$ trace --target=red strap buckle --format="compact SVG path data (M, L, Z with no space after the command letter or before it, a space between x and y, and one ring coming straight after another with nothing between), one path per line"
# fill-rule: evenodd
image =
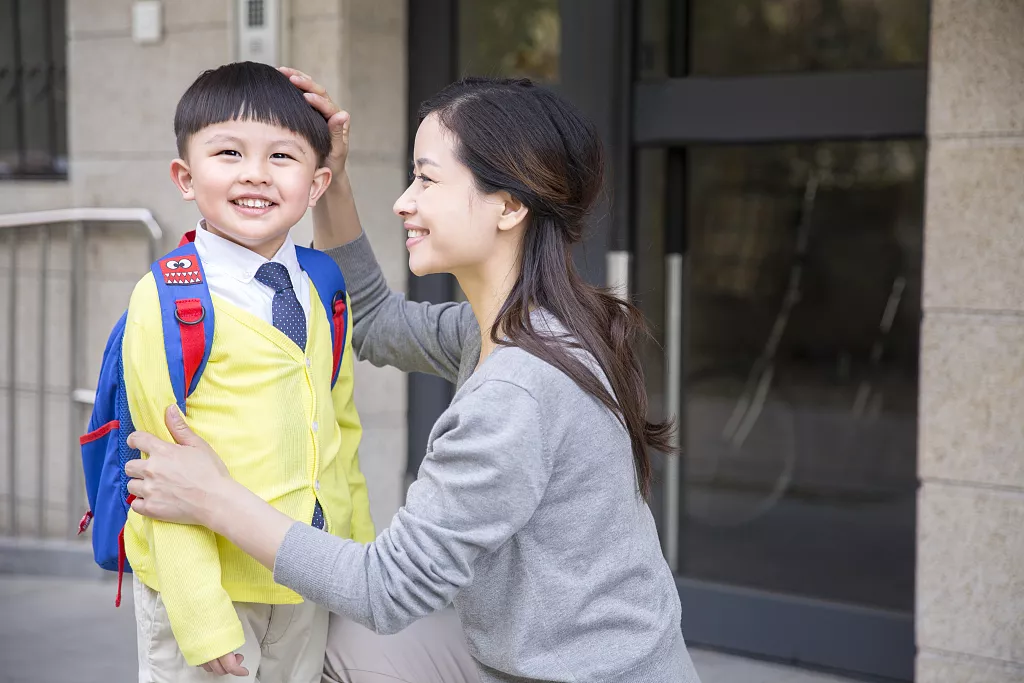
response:
M179 323L179 331L181 340L185 380L184 395L187 396L194 376L202 361L205 349L205 334L203 322L206 313L199 299L182 299L176 301L175 317Z

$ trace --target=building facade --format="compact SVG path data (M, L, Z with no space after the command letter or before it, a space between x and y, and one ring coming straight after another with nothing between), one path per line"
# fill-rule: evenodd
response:
M609 191L577 256L588 279L629 292L652 322L655 338L642 349L654 412L679 416L681 457L660 460L653 509L683 598L683 628L692 643L863 675L931 683L1024 682L1024 440L1016 413L1024 404L1024 269L1024 16L1024 3L1011 0L207 0L8 0L0 3L0 93L13 93L0 103L0 215L72 207L140 207L153 211L168 249L198 218L168 180L174 104L199 71L249 54L312 73L354 115L350 169L362 220L392 285L426 301L459 296L450 277L417 278L407 273L403 232L390 207L405 185L417 103L462 74L527 76L571 98L596 122L609 154ZM68 397L95 377L105 337L148 259L148 243L125 225L55 226L0 230L0 316L9 332L0 336L0 524L8 535L64 536L81 500L69 442L88 407ZM359 364L356 400L366 429L361 453L377 525L386 526L421 458L427 431L453 390L441 380ZM76 345L65 330L77 314L83 334ZM295 231L299 242L312 234L308 217Z

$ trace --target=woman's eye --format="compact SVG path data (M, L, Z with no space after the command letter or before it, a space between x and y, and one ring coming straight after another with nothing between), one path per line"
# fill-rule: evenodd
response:
M422 182L426 183L430 183L434 181L430 178L422 174L418 174L414 177Z

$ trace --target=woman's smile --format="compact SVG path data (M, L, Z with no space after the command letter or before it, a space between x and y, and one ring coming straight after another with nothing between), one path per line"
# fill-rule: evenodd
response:
M407 249L410 249L424 240L429 233L429 231L413 224L405 223L404 226L407 232L408 237L406 243Z

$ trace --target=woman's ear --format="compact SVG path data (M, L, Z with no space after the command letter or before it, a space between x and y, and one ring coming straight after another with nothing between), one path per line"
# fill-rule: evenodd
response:
M172 180L181 192L183 199L192 202L195 198L192 175L187 162L182 159L178 158L172 161L170 167L170 172Z
M326 167L321 167L316 170L314 175L309 197L309 207L314 207L319 199L327 189L332 179L332 173L330 169Z
M506 192L502 192L503 208L501 215L498 222L498 229L504 231L511 230L524 223L530 210L523 203Z

